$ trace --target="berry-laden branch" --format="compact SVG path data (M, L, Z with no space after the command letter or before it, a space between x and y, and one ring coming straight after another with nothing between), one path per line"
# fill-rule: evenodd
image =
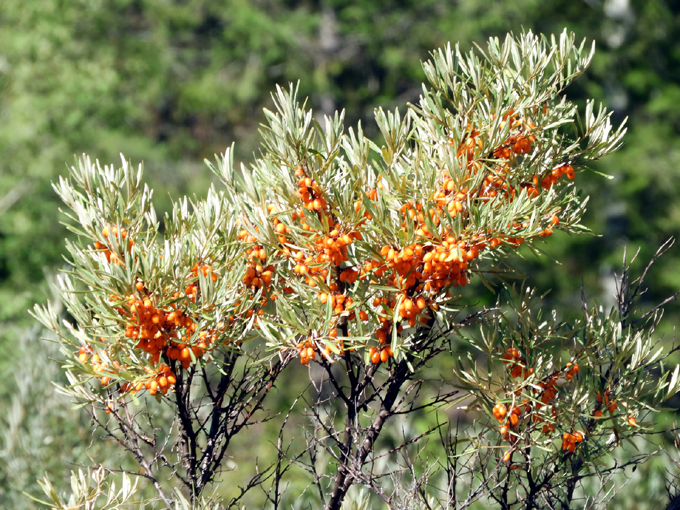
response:
M463 55L458 48L438 50L423 67L432 88L425 87L419 105L409 105L406 115L376 109L376 120L385 143L381 148L363 136L360 126L345 133L341 114L325 119L325 126L312 122L312 114L297 102L295 89L278 89L274 97L276 112L267 112L268 126L263 130L264 154L251 168L235 174L229 150L213 169L227 186L227 194L242 218L241 239L249 244L254 266L248 284L279 296L258 318L261 332L271 348L299 353L301 364L321 363L345 408L344 440L337 455L338 470L327 508L338 508L351 481L350 470L360 471L403 384L423 361L441 352L455 326L453 317L462 289L475 277L484 280L485 264L497 265L521 245L531 246L560 229L574 234L584 230L579 222L585 203L573 190L577 169L619 147L625 129L611 130L608 114L602 109L595 116L589 103L583 126L575 124L576 108L563 94L565 86L583 72L591 57L565 33L552 41L529 34L499 42L491 39L486 53ZM388 367L386 389L380 400L384 406L350 465L349 446L356 443L355 430L364 390L383 367ZM344 365L349 387L345 393L329 366ZM521 406L514 404L507 417L509 427L515 427L521 416ZM512 369L513 376L523 372L525 364L518 358ZM266 279L259 278L268 263Z
M175 204L172 215L166 216L162 235L151 204L151 191L143 186L140 172L135 172L125 161L122 168L102 167L84 157L72 171L71 180L62 179L55 188L72 212L68 225L79 235L79 243L68 243L73 269L60 280L61 299L72 320L61 322L53 307L36 307L35 316L58 335L64 349L73 385L68 391L80 403L93 405L95 422L133 454L146 478L152 479L168 508L173 500L159 483L158 470L167 470L181 481L191 502L199 501L202 493L219 473L232 438L248 427L269 418L262 412L264 401L291 357L283 355L267 362L267 356L244 350L243 345L254 337L254 314L263 304L243 282L250 270L244 262L245 248L237 240L236 219L232 217L224 196L210 190L205 200L190 204L185 200ZM154 415L169 413L168 426L148 429ZM177 446L167 441L177 432ZM97 414L106 411L106 419Z
M508 311L483 326L483 342L472 344L488 357L492 371L483 380L473 365L455 370L458 380L463 382L476 404L487 411L499 425L499 437L508 447L498 463L513 474L517 489L515 499L527 508L540 508L547 505L569 508L579 483L586 478L605 474L598 462L627 440L652 434L651 423L640 420L678 390L678 377L662 371L662 362L678 348L662 355L653 336L661 317L660 313L643 323L636 319L636 298L648 265L640 279L630 282L630 266L625 263L616 295L618 308L607 314L600 308L589 308L584 302L584 319L574 324L565 324L553 318L540 317L538 298L530 291L526 294L509 293ZM645 453L631 461L634 466L644 462L654 453ZM499 503L508 504L508 492L502 492L494 497ZM494 438L489 423L487 437Z

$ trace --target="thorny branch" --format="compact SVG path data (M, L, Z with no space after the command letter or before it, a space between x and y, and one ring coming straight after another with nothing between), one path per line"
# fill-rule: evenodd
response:
M162 430L151 427L153 412L147 407L131 413L130 404L123 399L109 408L110 420L101 420L94 408L92 414L95 423L133 455L141 469L140 474L153 482L161 498L170 507L173 498L168 497L155 474L156 466L168 467L182 481L193 502L218 473L232 438L244 428L271 418L271 416L255 419L255 414L262 409L265 400L281 372L290 361L290 356L284 356L273 364L253 363L244 353L230 349L224 356L217 385L211 388L211 379L203 368L199 371L193 368L187 371L177 370L178 376L174 396L162 397L171 399L176 405L177 415L171 427L161 431L166 434L162 442L158 443L157 434ZM247 491L266 482L272 470L280 484L282 456L279 461L273 466L256 475L234 500L239 501ZM170 438L176 425L179 439L177 446L178 460L174 463L168 462L167 455ZM202 377L194 377L200 373Z

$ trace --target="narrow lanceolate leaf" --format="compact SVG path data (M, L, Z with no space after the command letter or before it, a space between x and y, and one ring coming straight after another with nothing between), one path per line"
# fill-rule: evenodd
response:
M672 374L667 390L665 399L668 399L676 394L680 391L680 365L677 365L675 369Z

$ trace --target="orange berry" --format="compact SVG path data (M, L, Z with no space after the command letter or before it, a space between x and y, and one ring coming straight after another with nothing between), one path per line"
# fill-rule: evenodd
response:
M537 188L533 186L529 186L525 188L527 193L528 198L534 198L538 197L540 193L539 192Z
M513 348L507 349L504 355L504 360L511 360L516 359L519 357L519 353L517 349Z
M531 144L530 140L526 138L522 138L516 142L513 146L513 151L517 154L528 154L531 150Z

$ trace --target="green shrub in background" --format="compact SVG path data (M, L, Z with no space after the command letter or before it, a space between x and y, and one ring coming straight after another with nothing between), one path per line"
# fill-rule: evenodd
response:
M0 463L0 505L6 508L31 508L33 503L29 497L45 497L35 481L47 475L61 481L68 481L70 471L78 466L89 465L91 457L122 459L119 451L107 442L94 441L88 417L79 409L74 408L69 398L60 393L56 384L68 383L53 358L59 356L59 346L52 341L40 339L46 332L36 327L29 330L15 330L11 331L16 341L11 353L2 352L3 356L11 356L15 363L12 369L3 370L0 376L3 380L2 391L3 411L0 417Z

